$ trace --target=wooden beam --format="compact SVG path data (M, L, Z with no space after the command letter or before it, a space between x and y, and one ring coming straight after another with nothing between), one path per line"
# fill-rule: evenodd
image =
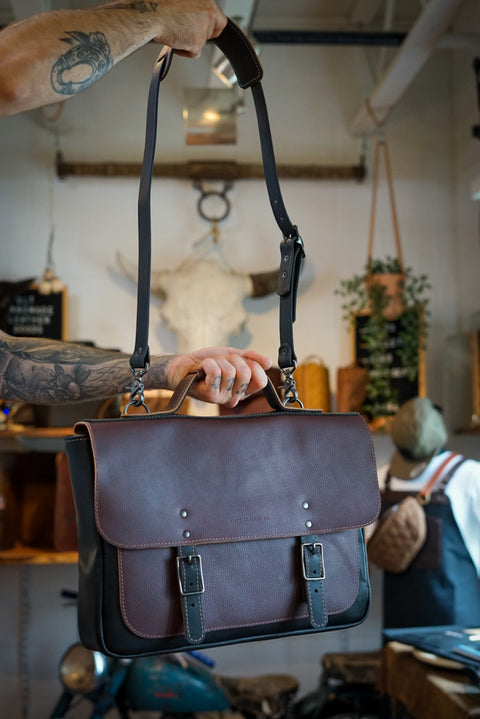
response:
M182 163L160 163L153 165L153 177L180 179L188 179L193 181L210 180L232 181L246 179L264 179L264 170L262 164L244 163L239 163L232 161L215 161L195 162L191 161ZM355 180L360 182L365 178L366 172L362 158L358 165L278 165L278 176L285 179L310 180ZM141 173L141 163L99 162L66 162L59 153L56 160L56 170L59 178L95 176L100 177L139 177Z
M381 79L370 95L367 102L363 103L351 125L350 130L353 135L361 135L374 132L377 128L375 118L381 123L385 121L393 109L400 100L418 73L449 28L464 0L430 0L411 29L401 48Z

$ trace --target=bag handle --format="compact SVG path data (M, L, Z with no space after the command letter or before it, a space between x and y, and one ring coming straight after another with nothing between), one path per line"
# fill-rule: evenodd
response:
M225 29L213 42L222 50L231 64L242 88L251 87L257 116L266 184L274 217L283 235L283 239L280 245L281 257L277 293L280 297L280 343L278 363L285 375L284 394L285 402L298 402L298 397L292 375L297 363L293 341L293 324L296 318L296 302L299 279L304 255L303 243L296 226L291 223L285 208L279 183L267 110L261 82L263 71L253 47L247 37L233 21L228 19ZM129 404L143 405L143 384L142 377L148 369L150 358L148 340L151 263L151 185L156 141L159 87L161 80L165 78L172 62L173 50L165 47L155 62L148 97L145 142L138 201L138 221L139 243L136 334L134 350L129 361L134 377L130 394L131 400Z
M205 374L202 369L185 375L180 381L173 392L165 409L157 413L165 415L177 413L180 409L190 391L196 382L205 378ZM267 384L263 390L265 396L273 409L279 411L286 411L280 399L270 378L268 378Z

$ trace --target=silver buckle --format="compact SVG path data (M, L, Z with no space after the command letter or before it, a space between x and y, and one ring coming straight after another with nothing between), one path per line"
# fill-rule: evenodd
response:
M317 542L317 543L308 542L301 544L302 561L302 565L303 577L306 581L317 581L325 579L325 571L323 555L323 545ZM322 571L321 575L317 576L307 576L307 571L305 559L305 548L311 548L310 552L315 553L316 548L320 548L320 559L321 563Z
M195 555L177 556L176 560L177 566L177 571L180 593L182 596L186 597L194 595L203 594L205 591L201 556L197 554ZM184 589L182 579L180 565L180 561L186 561L190 566L193 560L198 560L198 566L200 582L200 588L198 589L188 591Z

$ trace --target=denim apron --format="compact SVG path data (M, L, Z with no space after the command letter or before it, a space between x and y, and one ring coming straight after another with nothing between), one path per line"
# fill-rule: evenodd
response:
M432 494L429 503L424 505L427 521L427 539L420 552L406 571L398 574L384 572L383 604L384 628L457 624L467 626L480 626L480 584L475 567L456 523L449 499L444 490L446 484L459 464ZM387 508L409 495L415 496L418 492L404 492L389 490L387 477L387 487L382 494L382 510Z

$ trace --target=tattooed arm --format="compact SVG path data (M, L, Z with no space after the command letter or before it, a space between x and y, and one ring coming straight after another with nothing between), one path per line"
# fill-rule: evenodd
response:
M102 398L124 393L132 380L128 354L100 349L79 344L59 342L52 340L11 337L0 330L0 398L7 401L18 401L36 404L59 404L94 398ZM265 370L272 366L269 359L255 352L228 348L204 348L188 355L170 356L152 356L150 367L144 378L146 388L158 388L173 389L186 373L202 368L206 375L205 379L195 385L195 392L191 395L203 400L232 407L247 395L259 390L266 384Z
M180 54L190 57L198 57L203 46L207 40L220 34L226 23L226 18L213 0L114 0L107 4L83 10L59 10L36 15L9 26L0 33L0 116L6 116L63 100L88 87L100 78L115 64L152 40L168 45Z

